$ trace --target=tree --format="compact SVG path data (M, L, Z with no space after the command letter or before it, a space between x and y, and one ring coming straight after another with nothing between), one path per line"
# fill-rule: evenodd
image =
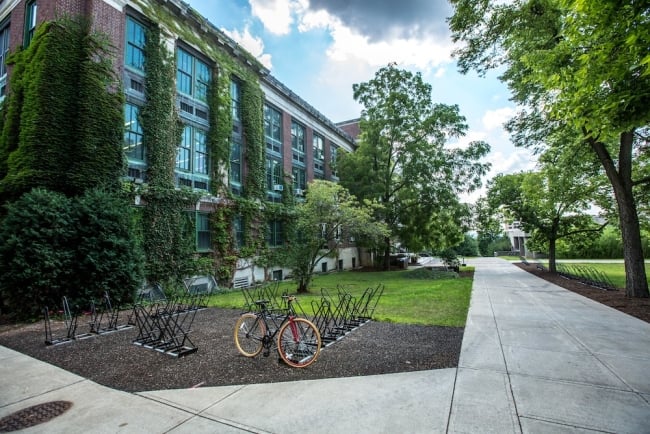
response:
M462 223L469 214L467 207L459 202L458 194L463 191L472 191L479 186L489 166L478 161L490 150L485 142L472 142L468 147L451 149L445 146L449 138L464 136L467 126L456 105L433 104L431 86L423 81L421 75L398 69L392 64L378 70L373 80L353 86L354 98L364 106L360 123L361 132L359 147L355 153L343 155L339 164L340 182L361 200L377 200L381 205L375 216L389 227L391 236L385 236L383 244L385 269L389 268L391 237L399 237L405 244L414 246L453 245L462 240L464 230Z
M556 244L558 240L581 233L600 231L605 225L600 226L594 222L592 217L585 212L589 209L593 189L587 174L577 175L573 174L570 168L556 160L544 161L550 157L546 154L540 161L548 163L538 172L525 172L508 175L498 175L492 180L488 193L488 201L493 209L502 208L515 220L520 221L525 232L529 232L534 240L548 251L549 259L549 271L556 272Z
M296 204L291 228L292 232L285 250L286 258L293 271L294 278L298 283L297 292L307 292L317 263L324 258L336 255L340 247L346 244L351 237L368 241L386 236L387 232L384 224L373 220L371 206L359 204L353 196L342 186L328 181L316 180L309 184L304 202Z
M480 197L476 202L473 207L474 228L477 232L477 241L479 253L483 256L492 256L493 252L491 246L503 236L503 229L499 221L495 218L495 214L489 204L486 197Z
M559 123L571 126L582 147L588 147L597 157L613 189L623 242L626 273L626 292L628 296L649 297L642 247L638 205L641 197L646 197L650 180L648 121L650 117L650 15L647 3L632 0L591 2L575 0L540 0L518 1L506 4L500 1L451 0L456 11L450 20L454 41L465 43L457 52L461 72L475 69L482 73L492 68L505 67L502 78L513 92L513 100L522 106L522 111L510 125L517 145L540 148L548 147L543 141L548 128L553 128ZM568 143L552 143L556 147L571 154L577 145L572 141Z

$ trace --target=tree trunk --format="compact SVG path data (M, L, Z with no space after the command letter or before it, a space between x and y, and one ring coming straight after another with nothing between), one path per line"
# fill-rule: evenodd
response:
M297 289L297 293L302 294L307 293L308 291L309 283L310 282L304 279L300 279L299 282Z
M556 273L557 269L556 264L556 238L552 236L549 240L549 258L548 267L550 272L555 273Z
M618 209L623 246L626 277L626 296L645 298L650 296L645 269L639 220L636 205L633 194L632 163L633 131L620 134L619 163L618 171L604 143L598 141L594 138L588 136L588 142L599 158L613 187Z
M383 266L382 270L386 271L390 270L390 237L385 237L384 253Z

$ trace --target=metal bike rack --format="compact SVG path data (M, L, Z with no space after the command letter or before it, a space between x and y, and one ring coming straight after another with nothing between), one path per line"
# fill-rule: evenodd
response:
M131 328L134 326L128 323L120 324L119 321L120 312L118 308L113 307L108 292L105 291L98 309L96 302L91 302L91 306L90 333L103 334L118 331L125 329Z
M52 333L51 324L51 320L48 307L44 307L45 331L45 345L57 345L69 342L75 339L78 317L77 312L73 313L70 308L67 298L65 295L62 299L64 321L66 328L66 332L65 336L54 337Z
M175 296L162 302L157 302L148 306L138 303L133 307L133 315L139 332L133 343L137 345L177 357L188 355L198 350L189 337L194 320L202 294Z

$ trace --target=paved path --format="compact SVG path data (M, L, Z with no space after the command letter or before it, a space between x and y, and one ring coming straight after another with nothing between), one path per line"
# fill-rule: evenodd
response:
M650 433L650 325L541 280L500 259L482 258L467 261L477 268L459 368L374 376L281 383L146 392L134 394L114 390L0 346L0 418L32 405L58 400L73 401L73 407L62 415L23 432L72 433L240 433L244 432L293 433L486 433L586 433L591 432Z

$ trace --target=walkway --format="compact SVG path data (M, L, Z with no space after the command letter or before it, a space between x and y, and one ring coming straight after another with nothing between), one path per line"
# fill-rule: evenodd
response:
M468 265L476 265L475 280L459 368L386 375L281 383L146 392L134 394L114 390L0 346L0 418L32 405L58 400L73 401L72 408L60 416L25 431L56 433L114 432L227 433L258 432L281 433L396 433L521 433L585 433L589 432L650 433L650 325L541 280L498 258L468 259Z

